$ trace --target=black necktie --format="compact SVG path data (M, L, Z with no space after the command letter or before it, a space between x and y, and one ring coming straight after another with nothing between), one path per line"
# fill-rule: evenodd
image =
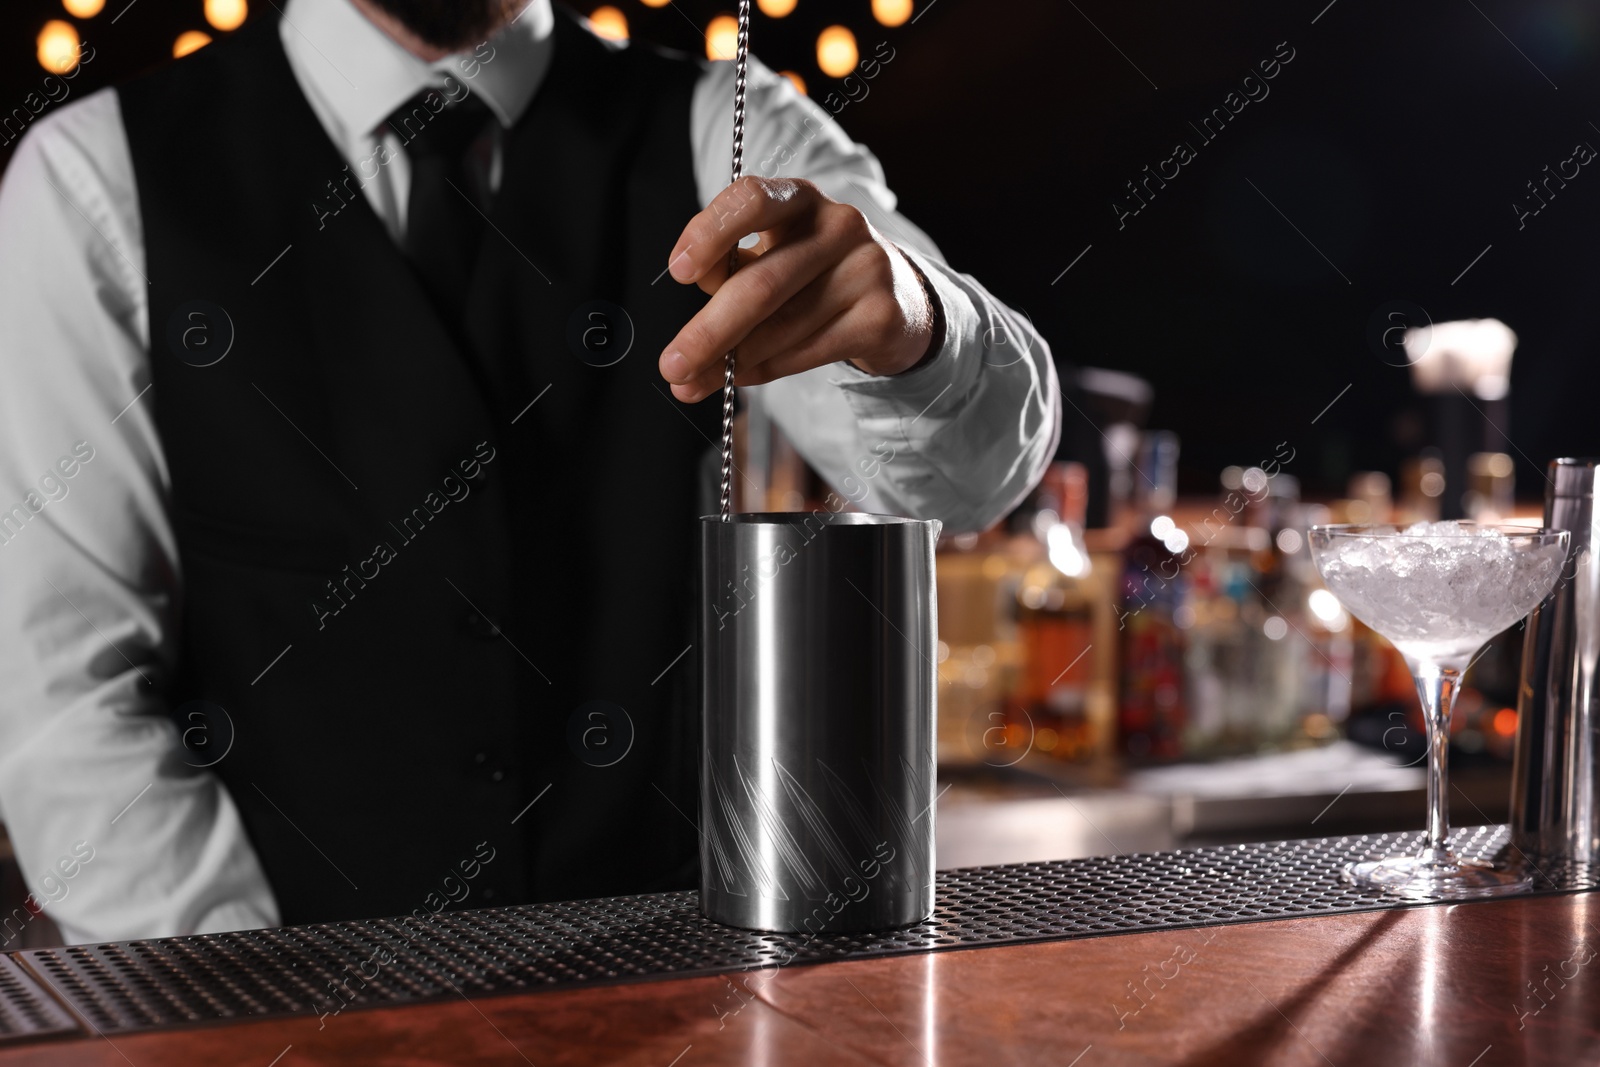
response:
M452 330L458 329L465 307L468 286L485 226L490 199L488 157L492 150L493 112L473 93L451 105L437 88L419 93L391 115L387 123L403 144L412 168L402 247Z

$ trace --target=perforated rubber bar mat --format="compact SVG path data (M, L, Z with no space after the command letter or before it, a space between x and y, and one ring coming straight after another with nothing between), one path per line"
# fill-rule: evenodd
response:
M79 1027L67 1012L8 956L0 956L0 1041L11 1041L74 1033Z
M97 1030L107 1034L233 1020L672 977L857 958L1359 911L1394 906L1393 900L1340 883L1338 870L1346 861L1417 851L1421 833L1265 843L940 872L935 917L912 928L865 935L772 935L721 926L700 917L694 891L442 913L422 937L392 920L361 921L29 951L16 954ZM0 1015L7 1038L44 1033L61 1017L12 966ZM1452 842L1465 857L1493 857L1507 846L1504 826L1458 830ZM1544 893L1590 887L1577 876L1560 874L1541 883Z

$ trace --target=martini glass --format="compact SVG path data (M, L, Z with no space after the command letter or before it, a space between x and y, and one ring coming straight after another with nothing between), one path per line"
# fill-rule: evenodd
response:
M1489 639L1530 612L1551 592L1566 560L1568 532L1461 522L1425 522L1406 527L1386 525L1313 526L1308 535L1311 553L1325 584L1350 613L1389 641L1403 657L1415 680L1425 719L1429 754L1427 839L1421 853L1347 865L1345 880L1413 899L1462 899L1516 892L1529 888L1533 874L1524 864L1497 866L1458 859L1448 846L1447 759L1450 717L1463 674L1476 654Z

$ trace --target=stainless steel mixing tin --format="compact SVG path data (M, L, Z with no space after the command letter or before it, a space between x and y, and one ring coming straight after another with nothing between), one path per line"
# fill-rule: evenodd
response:
M1597 874L1600 866L1600 765L1595 761L1600 740L1600 571L1596 566L1595 488L1600 481L1600 459L1556 459L1549 467L1544 526L1570 531L1569 559L1553 594L1529 618L1525 635L1511 804L1513 844L1541 868L1560 864Z
M741 927L797 933L852 932L908 925L928 917L933 908L936 655L934 547L940 524L886 516L820 512L716 515L702 519L700 641L703 696L701 809L702 911L714 920Z

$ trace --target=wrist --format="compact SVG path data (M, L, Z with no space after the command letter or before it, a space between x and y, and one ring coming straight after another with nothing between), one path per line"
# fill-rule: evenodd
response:
M919 282L927 304L929 319L929 338L924 353L913 365L898 373L909 373L920 369L932 362L943 348L946 334L946 319L942 302L930 281L922 270L912 258L903 254L903 258L909 263Z
M943 346L946 334L946 324L943 306L931 282L912 258L896 247L891 246L895 255L906 265L917 280L924 302L919 314L910 319L916 327L912 332L912 343L920 335L921 345L897 351L892 358L872 360L871 364L861 360L851 360L852 365L867 373L880 378L896 377L914 372L932 363Z

